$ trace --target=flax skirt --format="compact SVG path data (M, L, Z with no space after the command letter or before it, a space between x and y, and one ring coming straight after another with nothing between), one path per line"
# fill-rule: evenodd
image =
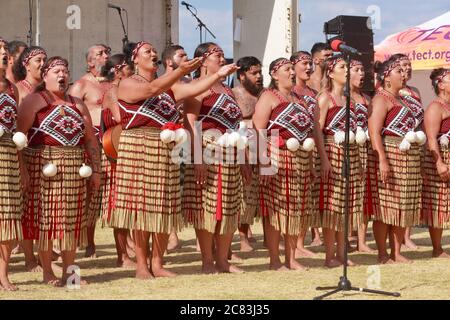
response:
M0 242L14 240L23 240L22 227L21 223L23 198L20 183L20 174L19 163L17 154L17 150L14 143L12 142L11 135L5 134L0 139Z
M116 164L112 182L106 183L110 185L106 196L108 200L108 223L110 227L130 229L159 233L169 233L173 230L177 232L181 231L183 222L181 211L180 178L180 166L171 162L171 147L160 140L160 130L155 128L141 127L122 131L119 144L118 159Z
M95 227L97 220L101 216L102 210L103 196L105 192L105 186L107 178L107 169L108 161L103 150L101 145L99 145L99 149L101 153L101 182L99 190L93 190L92 191L88 183L87 190L86 204L87 218L87 227Z
M422 181L421 172L421 159L422 147L412 143L410 151L400 151L398 147L403 138L386 136L383 138L385 151L391 171L391 176L387 184L381 181L379 173L379 164L377 160L375 163L375 169L377 173L376 181L377 185L373 191L378 193L379 202L374 213L374 220L398 227L408 227L420 224Z
M241 176L240 166L236 164L235 155L235 148L222 148L210 141L208 137L204 137L203 144L203 158L204 162L207 167L207 182L203 185L197 184L195 178L193 164L187 164L185 168L185 177L183 191L183 197L182 210L186 223L193 225L195 229L205 230L211 233L226 234L234 233L238 227L242 199ZM220 228L217 226L220 221Z
M79 176L79 169L85 161L85 153L83 147L64 147L42 146L42 147L25 148L25 153L30 180L30 188L26 197L26 210L23 223L25 238L38 240L39 248L43 250L49 250L49 240L59 240L54 245L61 250L74 250L77 246L84 247L87 241L85 207L86 187L87 179ZM45 177L42 172L42 167L48 163L53 163L57 168L57 174L53 177Z
M297 235L311 225L312 218L311 203L312 182L311 175L312 158L310 153L300 149L294 152L284 149L280 149L271 151L271 164L275 167L277 172L266 186L261 186L261 214L275 229L280 231L284 234L291 235Z
M345 179L342 172L345 156L344 146L334 143L334 137L325 137L325 149L332 168L332 173L326 182L319 178L314 185L313 197L314 199L314 219L313 226L332 229L340 232L344 231L345 221ZM349 230L356 230L362 218L363 202L363 181L362 177L364 173L359 154L360 150L358 144L350 144L350 151L349 204L349 221L348 226ZM320 169L320 159L316 156L316 167Z
M257 166L252 166L252 175L250 184L245 185L242 178L242 189L243 193L242 196L240 216L239 220L239 224L244 224L253 225L255 218L257 214L259 203L259 174Z
M423 181L422 204L422 212L421 223L422 223L434 228L450 228L450 182L445 182L441 180L436 168L436 164L431 152L426 151L423 165L424 169ZM442 158L445 164L450 165L450 151L448 147L441 147L440 150Z

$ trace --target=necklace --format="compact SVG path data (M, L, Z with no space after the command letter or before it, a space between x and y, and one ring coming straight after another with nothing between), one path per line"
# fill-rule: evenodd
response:
M95 80L95 81L99 83L105 82L108 80L104 77L100 77L96 76L91 72L89 72L91 75Z
M135 75L145 80L145 82L151 83L149 82L152 82L140 74L137 74Z

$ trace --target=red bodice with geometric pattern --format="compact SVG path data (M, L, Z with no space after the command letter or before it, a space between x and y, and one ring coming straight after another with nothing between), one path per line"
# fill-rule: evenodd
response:
M292 90L292 92L307 108L309 113L314 117L315 110L317 107L317 101L316 99L317 91L313 89L308 86L307 85L306 90L301 90L298 86L294 86Z
M328 94L333 104L332 108L329 108L327 114L324 129L323 131L325 135L333 135L339 131L345 131L346 123L346 107L337 105L335 100L331 94ZM356 116L354 106L350 104L350 130L356 133Z
M210 129L217 129L224 133L229 129L232 130L236 130L239 128L239 124L242 120L242 113L230 88L225 86L226 93L220 93L216 92L212 89L210 89L210 94L203 99L198 118L198 121L201 121L203 131Z
M40 93L43 98L47 102L47 106L38 111L35 117L32 127L29 131L28 136L29 145L32 146L42 145L59 146L75 146L84 145L85 124L82 115L76 106L76 104L72 96L69 96L69 100L73 103L70 105L55 105L51 104L43 93Z
M159 129L167 123L172 122L176 123L180 116L180 114L176 107L176 102L172 91L170 90L155 97L151 97L145 100L135 103L128 103L122 100L118 101L121 118L121 123L124 130L141 127L153 127Z
M17 104L13 89L11 84L9 84L8 92L0 93L0 127L6 132L10 133L14 132L16 128L17 110Z
M365 96L363 94L362 97L364 101L363 103L355 103L354 105L353 100L351 103L353 109L354 107L356 119L356 125L366 131L368 130L368 102Z
M407 87L403 89L399 92L403 99L408 102L409 107L413 114L416 120L416 128L418 128L422 127L424 119L424 110L420 97L416 94L414 90L407 86Z

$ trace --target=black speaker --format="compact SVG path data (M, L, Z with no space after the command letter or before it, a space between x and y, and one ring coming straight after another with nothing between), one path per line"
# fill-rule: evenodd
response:
M374 92L374 73L373 69L374 55L373 32L371 26L370 17L358 16L350 16L340 15L329 21L324 23L324 32L327 36L327 40L331 41L338 38L345 42L348 45L357 49L362 55L359 59L363 63L365 71L365 78L363 90L369 93ZM330 39L328 36L331 35L336 35Z

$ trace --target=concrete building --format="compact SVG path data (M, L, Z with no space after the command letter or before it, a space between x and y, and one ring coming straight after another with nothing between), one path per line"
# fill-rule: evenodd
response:
M233 0L233 19L234 41L233 55L235 60L241 57L250 55L259 58L263 64L264 84L267 85L270 81L268 74L268 69L270 62L277 58L282 57L289 58L291 54L297 50L298 32L298 17L297 0Z
M86 71L85 55L86 49L90 46L97 43L103 43L111 47L113 53L121 52L123 33L118 10L107 7L109 2L125 9L128 13L128 37L130 41L146 40L151 42L157 49L160 54L165 46L174 43L178 43L178 0L36 0L31 0L32 6L31 10L33 22L32 44L38 44L44 47L48 52L49 56L58 55L69 59L72 81L77 79ZM0 0L0 35L9 41L16 40L27 42L27 36L29 28L29 0ZM122 11L125 27L127 26L126 13Z

